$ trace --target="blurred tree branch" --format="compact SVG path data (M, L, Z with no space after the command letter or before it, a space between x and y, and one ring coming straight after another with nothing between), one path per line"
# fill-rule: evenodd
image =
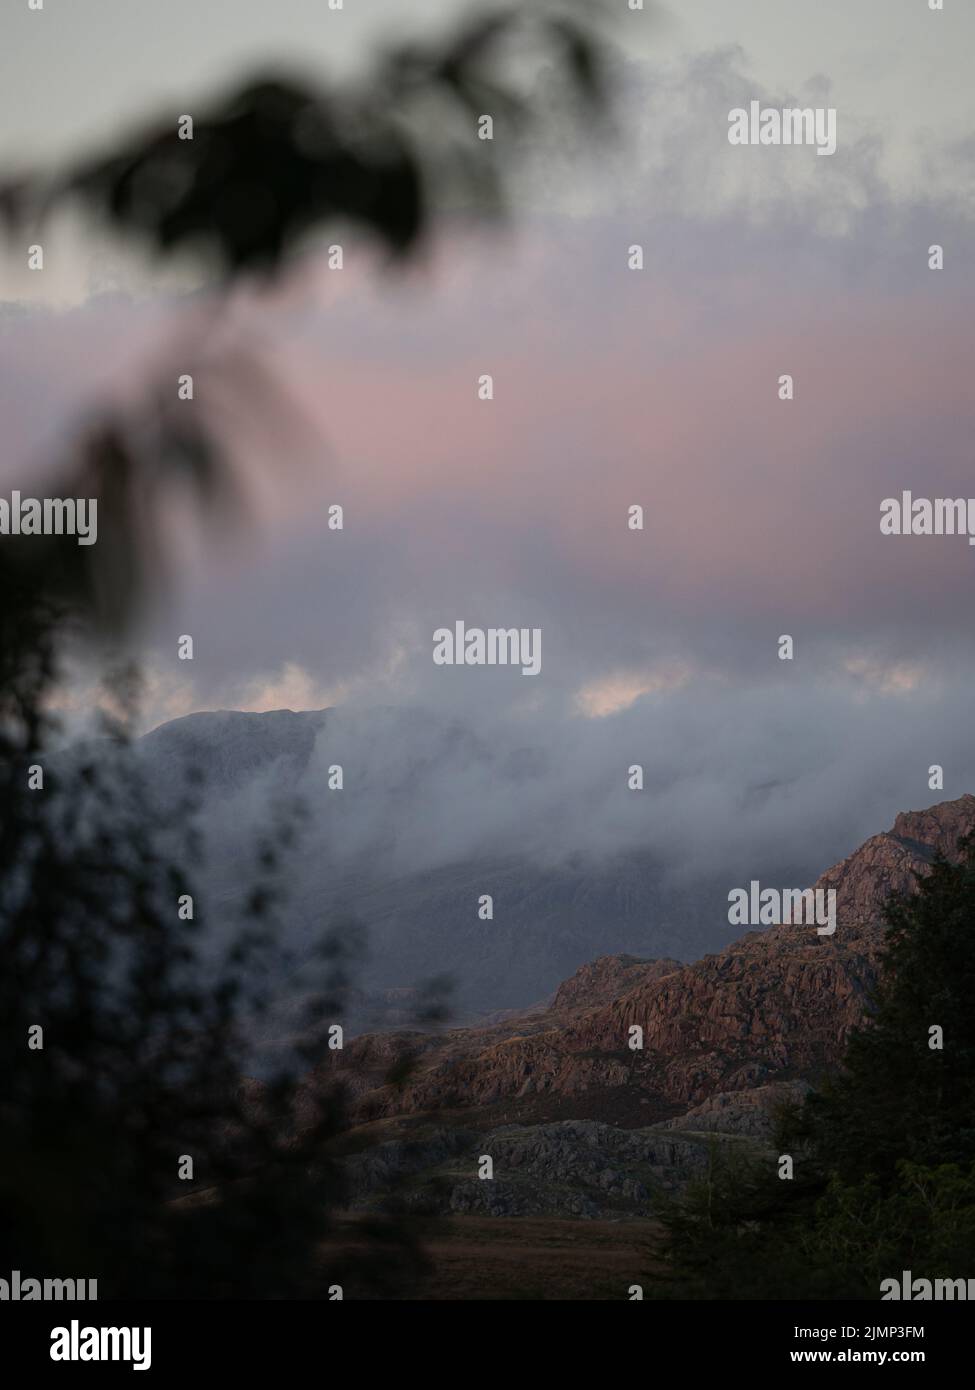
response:
M505 213L505 179L520 133L576 118L586 132L608 109L608 46L595 22L606 12L599 0L540 0L472 18L440 43L400 45L380 56L370 77L354 91L311 85L282 74L260 76L215 101L194 120L192 139L181 139L176 115L99 156L55 175L31 171L0 185L0 219L17 241L40 228L63 205L80 202L93 220L165 258L190 255L217 276L214 312L239 283L270 284L281 278L313 237L331 225L346 226L383 246L396 265L416 258L429 242L436 222L452 207L494 221ZM205 513L218 520L237 496L233 462L205 402L192 411L176 410L171 376L131 411L95 419L79 432L60 471L58 496L98 496L103 540L95 547L20 545L16 557L19 588L51 591L103 628L119 632L137 615L166 572L158 521L160 503L172 479L190 480ZM256 354L239 342L224 361L244 403L257 383L270 387ZM557 80L547 83L544 102L534 98L509 73L521 68L536 78L540 66ZM501 124L503 161L492 142L477 139L477 120L488 113Z
M4 1064L0 1071L0 1241L9 1268L70 1273L87 1265L111 1294L134 1291L159 1296L320 1296L330 1277L359 1276L370 1289L415 1277L424 1263L412 1229L397 1217L373 1220L356 1261L333 1244L345 1187L334 1149L345 1123L341 1090L316 1095L317 1113L297 1112L302 1093L292 1073L259 1088L242 1084L245 1016L259 1007L274 956L280 856L293 830L282 824L270 851L256 861L251 925L224 958L203 968L202 921L178 922L174 909L194 853L191 797L177 854L160 851L149 798L130 764L100 746L77 770L45 755L57 727L48 706L65 637L75 630L120 632L131 625L166 571L161 512L167 493L188 480L210 522L236 518L240 502L233 463L206 410L178 408L174 377L164 374L129 411L95 414L74 437L49 492L99 501L99 544L80 548L72 536L5 536L0 547L0 1037ZM360 91L339 93L279 75L251 80L194 120L193 140L180 140L177 117L59 175L31 172L0 186L0 218L15 241L78 199L95 222L147 245L162 258L193 254L218 277L211 314L203 323L208 384L235 382L241 406L271 401L277 384L250 342L223 343L208 330L238 284L279 280L311 237L337 222L373 237L398 265L418 256L445 210L460 206L494 218L504 212L504 181L495 152L477 137L477 118L492 113L509 136L579 110L589 124L606 109L606 49L591 23L598 0L550 0L477 17L439 45L399 47L384 55ZM503 70L542 62L554 73L566 107L533 101ZM342 942L322 947L330 967L315 1006L329 1017L347 981ZM175 1161L194 1154L207 1190L184 1198ZM131 682L115 688L125 718L111 742L123 747L132 729ZM50 786L29 790L26 767L43 755ZM441 981L425 1002L431 1021L442 1018ZM29 1029L44 1027L44 1049L28 1052Z

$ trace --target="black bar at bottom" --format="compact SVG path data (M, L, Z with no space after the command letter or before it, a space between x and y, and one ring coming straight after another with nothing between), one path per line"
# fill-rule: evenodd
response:
M139 1375L174 1384L190 1372L290 1377L334 1374L340 1356L346 1372L375 1373L377 1363L416 1374L468 1379L474 1370L468 1356L474 1347L477 1380L494 1368L511 1372L516 1355L510 1333L521 1333L544 1358L547 1375L561 1363L577 1373L579 1352L624 1374L620 1353L640 1354L649 1374L675 1359L689 1371L747 1374L757 1368L782 1374L803 1366L868 1365L899 1369L947 1369L967 1356L974 1327L966 1302L853 1303L653 1302L626 1306L609 1323L602 1308L591 1323L577 1312L563 1325L556 1309L540 1315L538 1304L519 1308L501 1302L481 1303L466 1311L452 1303L435 1315L421 1303L335 1302L276 1303L124 1302L90 1303L0 1303L0 1343L4 1367L22 1365L18 1384L30 1385L36 1370L66 1381L82 1373ZM473 1340L457 1344L458 1331Z

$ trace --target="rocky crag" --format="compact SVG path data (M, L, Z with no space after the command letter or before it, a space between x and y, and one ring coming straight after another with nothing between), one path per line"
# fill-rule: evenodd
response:
M361 1149L354 1161L357 1198L366 1203L398 1173L410 1192L447 1210L516 1215L555 1213L588 1216L642 1212L652 1191L672 1188L703 1168L710 1144L768 1142L776 1104L799 1097L841 1058L851 1031L863 1020L884 940L883 907L891 892L909 892L939 851L952 858L961 836L975 827L975 797L969 796L897 817L891 830L872 838L822 875L815 886L837 892L837 931L822 937L810 926L776 926L747 934L728 948L691 964L610 955L583 967L560 987L549 1004L485 1026L426 1033L386 1032L356 1037L307 1078L309 1096L338 1076L346 1083L360 1128ZM405 1081L388 1082L389 1066L406 1045L413 1051L414 1065ZM495 1161L495 1182L478 1182L475 1164L486 1153ZM629 1046L633 1028L642 1030L642 1048Z

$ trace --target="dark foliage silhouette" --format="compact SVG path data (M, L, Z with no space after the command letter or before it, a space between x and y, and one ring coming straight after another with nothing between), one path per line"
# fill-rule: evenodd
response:
M939 856L911 895L892 897L885 910L888 929L882 972L867 1022L852 1036L841 1071L810 1095L805 1104L782 1112L776 1152L749 1158L715 1154L707 1178L664 1212L667 1265L660 1288L666 1297L879 1299L881 1281L907 1270L926 1278L968 1278L975 1247L975 1019L970 1005L975 979L975 836L962 840L957 863ZM777 1153L794 1157L795 1177L789 1182L778 1179ZM943 1030L943 1046L931 1046L935 1027Z
M400 1291L423 1272L418 1224L393 1208L360 1224L352 1242L339 1230L344 1188L336 1148L345 1124L341 1089L301 1098L295 1069L259 1084L245 1081L245 1022L263 1007L261 982L285 968L275 946L282 857L300 826L285 817L254 855L248 925L222 957L206 949L207 911L182 919L176 905L193 890L195 789L171 824L157 825L126 749L137 690L130 675L110 683L119 716L81 759L53 751L59 734L51 709L69 644L123 640L164 584L167 557L156 520L169 490L190 479L201 511L213 527L240 519L234 464L202 411L176 412L169 378L128 414L94 414L71 442L50 495L99 498L99 544L80 548L71 537L6 537L0 550L0 1116L0 1266L42 1276L98 1278L100 1297L327 1297L333 1284L372 1296ZM26 173L3 185L0 212L15 240L66 201L80 200L100 223L165 255L196 254L217 278L209 294L214 313L243 280L270 283L285 273L310 237L334 223L368 233L400 263L419 254L445 208L496 217L505 205L498 163L474 134L477 114L491 111L511 134L556 111L553 91L593 115L603 110L605 53L582 9L566 1L478 17L444 44L392 50L360 91L326 91L279 73L259 76L199 114L191 140L180 140L174 118L59 176ZM314 1022L340 1014L349 971L348 923L324 934ZM237 343L215 364L245 397L274 393L273 379L247 343ZM538 104L502 76L515 47L555 63L556 84ZM178 1176L184 1158L193 1159L193 1181ZM29 784L31 766L44 772L43 787Z

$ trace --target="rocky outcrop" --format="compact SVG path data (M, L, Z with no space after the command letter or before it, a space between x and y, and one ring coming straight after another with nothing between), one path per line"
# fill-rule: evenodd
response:
M883 905L891 892L909 892L939 852L954 857L960 837L975 824L975 797L899 815L890 831L871 839L820 878L816 887L836 887L839 926L831 937L810 927L778 926L750 933L726 949L688 965L625 955L600 957L565 981L546 1006L441 1033L390 1032L355 1038L308 1079L309 1100L341 1074L360 1122L348 1161L352 1204L363 1211L382 1205L392 1193L408 1206L466 1217L568 1217L612 1221L646 1218L659 1198L705 1172L714 1150L732 1147L774 1164L773 1133L781 1107L801 1100L812 1082L840 1061L852 1030L862 1022L884 947ZM485 1155L493 1161L491 1180L478 1175Z
M862 1020L878 970L886 930L878 920L891 891L910 891L938 853L955 854L959 837L975 824L975 797L966 798L898 816L891 831L873 838L821 877L816 887L836 887L839 925L833 936L820 935L809 926L779 926L748 934L726 949L689 965L624 956L603 957L562 985L549 1009L509 1019L497 1026L410 1037L415 1056L413 1072L397 1086L384 1084L383 1063L407 1040L375 1036L355 1039L309 1080L313 1089L338 1068L348 1083L362 1119L407 1113L468 1110L526 1123L580 1118L634 1128L664 1121L730 1096L785 1082L811 1082L840 1061L852 1031Z
M557 1012L572 1011L609 1003L635 985L659 978L682 968L682 962L670 959L653 960L623 954L603 956L583 966L559 986L551 1005L552 1010Z
M525 1117L579 1114L633 1126L668 1118L718 1093L751 1089L777 1079L813 1079L840 1059L852 1029L861 1021L882 948L883 927L869 926L840 930L830 939L804 927L778 927L748 935L729 949L691 965L643 979L609 1004L565 1016L540 1016L529 1034L508 1028L476 1034L460 1029L435 1042L423 1037L414 1075L402 1089L362 1086L367 1074L374 1082L376 1055L394 1047L390 1040L357 1039L346 1048L341 1066L357 1090L364 1117L439 1109L484 1108L513 1103Z
M436 1127L418 1139L392 1139L350 1157L345 1164L353 1205L361 1210L382 1204L393 1191L406 1206L444 1214L506 1216L571 1216L591 1219L650 1215L655 1200L705 1172L709 1161L710 1141L706 1134L673 1133L657 1128L625 1130L600 1122L576 1120L537 1125L497 1127L477 1135L469 1130ZM484 1159L492 1161L491 1176L482 1178Z
M837 890L837 919L840 924L876 922L882 918L884 903L891 894L912 892L918 875L928 871L937 852L951 858L956 855L960 839L975 827L975 797L967 794L960 799L937 804L923 811L899 813L891 830L870 838L849 857L825 872L815 887Z
M805 1081L770 1083L745 1091L716 1093L684 1114L661 1125L661 1129L734 1135L767 1142L771 1141L778 1112L785 1107L800 1103L811 1088Z

